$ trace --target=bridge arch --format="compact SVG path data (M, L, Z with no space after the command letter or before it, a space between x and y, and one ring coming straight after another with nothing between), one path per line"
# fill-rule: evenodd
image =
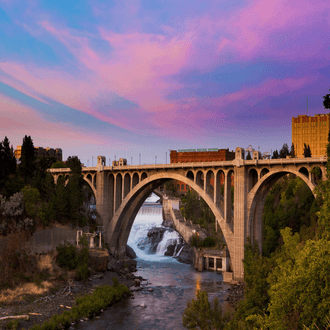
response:
M139 181L139 177L138 173L135 172L132 177L132 188L133 188L138 184L140 180Z
M170 172L168 173L164 173L154 174L142 181L133 188L123 200L120 206L111 220L106 226L106 239L110 248L110 252L120 258L124 257L128 238L135 218L140 208L145 200L150 194L155 189L160 185L168 181L173 180L181 181L187 184L201 196L208 205L215 216L215 218L220 227L225 239L230 254L233 250L233 233L223 217L223 211L215 204L213 199L196 183L186 177L185 175Z
M249 203L248 204L248 216L246 230L246 237L250 237L252 242L255 240L257 241L260 253L262 252L262 242L263 234L262 230L264 205L267 196L270 190L278 180L282 177L287 174L293 174L302 179L307 185L315 196L314 191L315 185L310 181L306 175L299 170L288 169L284 169L277 172L269 172L262 177L256 184L248 194L247 198Z
M93 183L92 182L92 175L90 174L86 174L88 175L83 175L83 180L86 181L89 186L92 190L95 198L96 204L97 202L97 192L95 187Z

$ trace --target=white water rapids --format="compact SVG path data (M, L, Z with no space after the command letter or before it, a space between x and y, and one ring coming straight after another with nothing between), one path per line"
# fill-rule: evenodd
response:
M155 252L151 251L152 247L148 246L146 238L147 238L149 230L153 228L160 228L163 221L162 214L162 208L160 204L156 204L152 207L159 209L159 212L152 211L148 213L144 210L148 208L142 206L140 211L137 215L134 221L128 241L128 245L133 248L138 257L144 260L153 261L158 261L167 260L172 257L164 256L164 254L171 243L175 245L181 241L180 236L175 230L169 230L163 227L164 231L163 238L158 244ZM152 193L151 197L147 198L146 203L155 203L160 198L153 194ZM175 252L174 256L178 256L182 248L180 250Z

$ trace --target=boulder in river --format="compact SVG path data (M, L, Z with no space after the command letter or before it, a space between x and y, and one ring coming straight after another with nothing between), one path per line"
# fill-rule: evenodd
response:
M137 256L133 249L128 245L126 245L126 254L127 258L131 259L135 259Z
M189 264L193 264L193 250L190 246L186 244L183 248L180 254L177 258L178 261L184 263Z
M176 244L171 244L167 246L167 249L164 254L166 256L173 256L175 250Z

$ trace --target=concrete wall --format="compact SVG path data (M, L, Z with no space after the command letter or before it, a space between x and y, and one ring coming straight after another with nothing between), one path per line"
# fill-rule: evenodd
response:
M76 244L76 240L77 230L83 230L84 232L88 231L87 228L74 228L74 229L63 227L55 227L42 230L36 231L25 244L25 248L29 249L31 253L46 253L52 250L55 250L57 246L67 241ZM5 246L9 244L9 240L15 239L15 234L11 234L6 237L2 236L0 238L0 249L4 248Z
M173 226L179 233L183 238L186 243L190 243L192 236L198 233L200 238L204 239L206 236L205 232L201 229L201 227L197 225L193 225L192 222L182 217L181 212L179 218L177 212L173 211L175 210L179 211L179 204L180 199L164 197L163 200L163 208L165 213L168 212L172 216Z

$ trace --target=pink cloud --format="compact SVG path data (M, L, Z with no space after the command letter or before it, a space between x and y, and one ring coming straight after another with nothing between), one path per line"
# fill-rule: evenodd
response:
M102 120L133 131L142 132L150 130L159 135L177 134L180 126L180 134L185 130L190 132L192 127L198 131L201 120L211 120L215 113L205 111L205 104L188 95L185 100L170 101L166 98L169 93L186 86L170 80L171 75L177 75L184 71L208 72L221 65L255 59L261 56L277 57L283 60L297 59L297 51L278 51L276 44L272 43L272 37L279 33L302 33L316 23L320 13L327 10L327 2L313 3L305 2L297 9L283 0L276 0L271 2L255 1L248 7L224 16L215 10L211 14L184 20L178 29L168 26L160 26L165 35L141 32L137 18L140 3L128 1L118 3L114 10L119 16L125 13L128 25L125 33L117 33L100 26L97 36L60 26L49 19L44 19L38 23L42 30L63 44L76 60L74 64L81 73L77 76L70 75L61 67L49 69L30 64L10 63L0 63L0 68L17 80L5 82L33 97L44 95L81 111L89 113ZM313 76L304 78L267 81L257 86L243 89L228 95L208 101L212 105L222 105L245 99L252 104L264 96L279 96L287 91L299 89L313 80ZM115 109L118 113L98 111L96 102L104 90L115 93L138 105L131 117L119 109ZM94 37L108 42L112 50L109 54L102 54L94 49L91 42ZM94 12L99 15L107 15L106 7L99 12L95 6ZM301 51L303 57L312 57L318 55ZM185 125L179 124L181 118L185 118ZM308 46L301 46L300 50L306 50ZM31 86L29 91L24 85Z
M213 105L224 107L228 106L232 102L244 101L244 104L254 106L264 98L270 96L275 97L279 97L284 94L288 92L292 92L300 89L304 87L312 84L317 81L319 77L315 76L308 76L310 77L294 78L289 78L281 80L279 79L271 79L264 82L256 86L244 88L242 90L217 98L211 99L210 102Z

